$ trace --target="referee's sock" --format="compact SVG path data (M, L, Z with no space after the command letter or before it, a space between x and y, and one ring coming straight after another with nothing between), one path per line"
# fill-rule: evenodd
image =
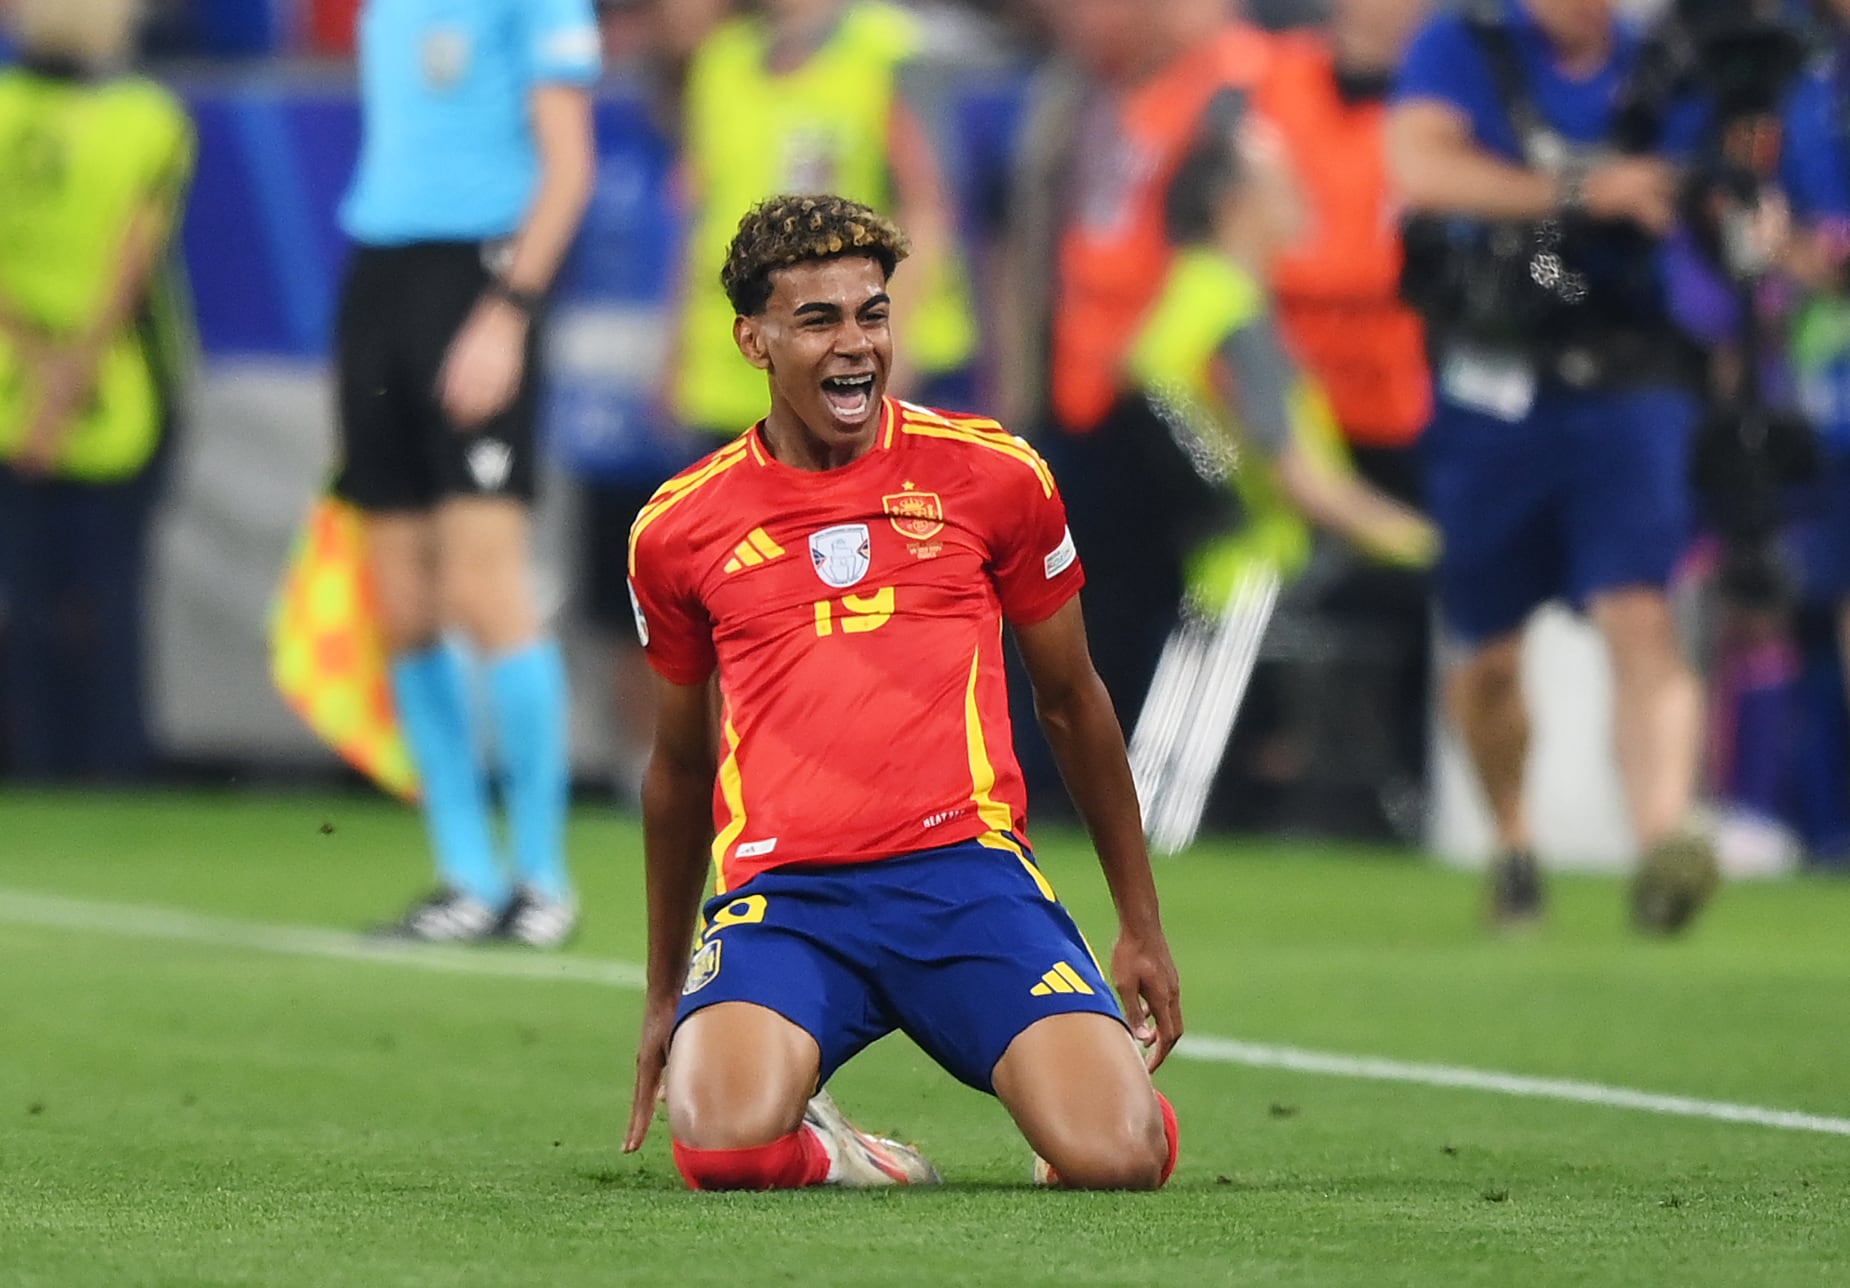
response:
M488 695L502 777L503 798L515 866L523 884L540 897L567 901L573 896L564 853L564 834L569 798L567 691L564 665L557 642L548 638L494 658L487 667Z
M442 644L395 656L390 667L396 707L421 779L422 809L440 877L449 886L499 910L509 899L508 883L497 866L489 823L487 790L470 721L468 688L461 657Z

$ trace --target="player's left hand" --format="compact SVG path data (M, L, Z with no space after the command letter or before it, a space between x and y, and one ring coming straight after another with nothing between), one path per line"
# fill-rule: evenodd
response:
M632 1153L641 1148L649 1132L662 1088L670 1040L673 1035L678 996L671 993L662 998L650 997L645 1006L636 1062L636 1076L630 1120L622 1148L624 1153Z
M506 409L516 397L523 373L528 320L520 311L504 301L490 298L479 302L451 344L438 379L437 392L441 404L457 430L471 430Z
M1134 1037L1146 1050L1146 1068L1153 1073L1166 1059L1183 1033L1178 972L1165 937L1159 928L1148 932L1123 931L1114 947L1111 960L1113 979Z

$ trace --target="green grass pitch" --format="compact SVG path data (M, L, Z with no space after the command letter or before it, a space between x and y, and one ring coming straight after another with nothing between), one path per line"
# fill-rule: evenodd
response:
M462 954L462 972L361 957L337 934L396 911L426 880L422 839L409 811L362 797L0 795L0 1285L801 1285L1560 1285L1850 1285L1850 1137L1495 1092L1228 1063L1211 1042L1159 1074L1182 1118L1184 1154L1172 1186L1158 1195L1070 1195L1028 1187L1028 1152L994 1103L953 1083L900 1037L879 1044L835 1079L837 1097L862 1124L920 1142L950 1182L940 1191L691 1196L678 1185L661 1125L639 1158L619 1155L639 997L625 968L643 953L638 830L631 819L580 810L572 840L589 916L578 944L558 960L501 949ZM1534 937L1502 943L1477 929L1472 879L1399 856L1271 843L1210 844L1159 869L1192 1035L1563 1080L1850 1118L1850 883L1816 880L1729 889L1688 940L1644 943L1626 931L1618 882L1557 880L1553 920ZM1043 866L1101 948L1112 925L1100 878L1078 836L1040 836Z

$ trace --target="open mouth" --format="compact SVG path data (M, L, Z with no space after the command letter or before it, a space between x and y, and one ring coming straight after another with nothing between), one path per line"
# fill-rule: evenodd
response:
M846 424L856 424L865 420L873 408L876 379L872 373L851 376L837 376L825 378L821 385L824 401L837 419Z

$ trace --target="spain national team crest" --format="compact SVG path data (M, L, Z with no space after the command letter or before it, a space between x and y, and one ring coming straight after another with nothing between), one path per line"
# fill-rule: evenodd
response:
M808 540L813 563L818 576L827 585L836 589L844 589L855 585L867 574L871 561L871 536L868 526L862 523L836 525L811 534Z
M687 977L682 990L684 996L694 994L712 982L718 975L721 963L722 941L716 938L705 941L691 961Z
M924 541L936 536L945 526L941 498L936 492L907 491L883 496L883 507L893 526L899 533L914 540Z

